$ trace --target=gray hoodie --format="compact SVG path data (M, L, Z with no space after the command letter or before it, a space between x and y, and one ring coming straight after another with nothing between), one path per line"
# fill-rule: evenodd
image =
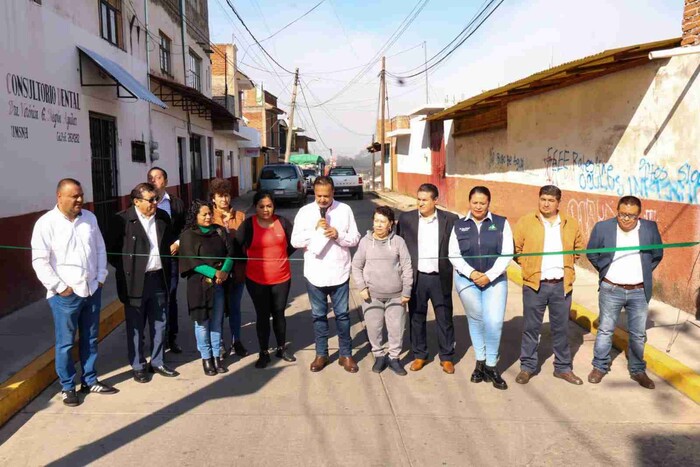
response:
M409 252L403 238L396 236L393 231L386 238L381 240L374 238L372 231L368 231L365 237L361 239L356 252L352 261L352 276L359 290L369 288L370 296L374 298L397 298L402 296L410 297L413 279L412 265Z

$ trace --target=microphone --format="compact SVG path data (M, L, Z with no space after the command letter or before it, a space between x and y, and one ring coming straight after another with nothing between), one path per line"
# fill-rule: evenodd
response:
M319 208L320 212L320 216L325 219L328 208L329 207L321 207Z

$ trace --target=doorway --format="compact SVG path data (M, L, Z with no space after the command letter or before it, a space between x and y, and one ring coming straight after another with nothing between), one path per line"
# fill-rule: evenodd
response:
M182 137L177 137L178 163L179 182L178 191L179 198L184 201L186 205L190 205L191 201L188 186L186 179L186 156L185 158L186 150L186 138Z
M94 212L103 235L110 230L113 216L120 210L118 194L118 175L116 155L116 121L113 117L90 112L89 116L91 155L91 164Z
M190 138L191 169L191 180L192 196L193 200L198 199L203 199L204 194L203 181L202 153L201 148L201 136L193 134Z

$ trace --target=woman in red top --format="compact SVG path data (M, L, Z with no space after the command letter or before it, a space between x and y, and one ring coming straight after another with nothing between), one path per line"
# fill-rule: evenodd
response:
M245 271L247 289L252 299L256 313L256 327L260 349L259 358L255 365L256 368L265 368L270 361L269 351L270 316L272 316L274 334L277 342L276 356L289 362L297 360L286 348L286 322L284 311L287 305L291 281L291 272L288 258L296 250L290 245L292 225L286 218L274 214L274 199L271 193L260 190L254 197L255 215L246 219L236 232L236 249L235 256L248 258Z

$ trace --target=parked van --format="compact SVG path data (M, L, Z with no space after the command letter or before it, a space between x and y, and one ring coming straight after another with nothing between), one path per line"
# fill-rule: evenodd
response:
M305 204L307 194L305 177L298 165L292 164L281 163L265 165L262 170L259 179L259 189L268 191L274 194L275 200L295 202L299 205Z

